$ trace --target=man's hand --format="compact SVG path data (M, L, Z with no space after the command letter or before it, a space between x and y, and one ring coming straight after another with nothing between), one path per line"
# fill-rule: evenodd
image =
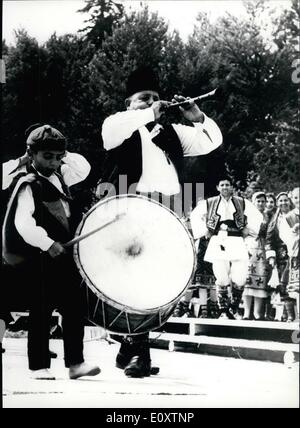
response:
M161 116L165 113L168 107L171 103L171 102L159 100L160 101L155 101L151 106L152 110L154 111L155 121L159 120Z
M299 223L297 223L293 226L292 231L293 233L297 235L299 234Z
M64 247L58 242L54 242L51 247L47 251L49 255L53 258L55 258L61 255L66 253L66 251Z
M174 95L174 98L172 99L172 103L182 102L186 101L186 104L182 106L178 106L183 115L186 119L192 122L199 122L203 123L204 119L204 115L194 101L189 101L190 99L189 97L185 97L178 95Z

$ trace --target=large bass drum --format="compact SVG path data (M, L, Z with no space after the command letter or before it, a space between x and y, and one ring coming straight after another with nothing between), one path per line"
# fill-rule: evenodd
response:
M178 216L159 203L143 196L130 194L105 199L96 204L84 217L77 229L76 236L80 237L106 224L102 229L82 240L74 245L74 257L79 270L85 282L88 302L88 317L91 322L117 334L132 335L144 333L158 328L164 324L171 315L176 304L189 286L195 271L196 260L193 240L187 229Z

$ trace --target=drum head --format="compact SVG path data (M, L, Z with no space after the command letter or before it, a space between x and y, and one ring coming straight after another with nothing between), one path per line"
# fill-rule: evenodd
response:
M75 249L75 256L76 262L82 275L90 287L106 301L112 301L136 311L151 309L167 305L184 292L192 277L195 265L195 253L193 241L186 228L177 216L160 204L145 197L134 195L124 195L106 199L94 206L80 224L77 231L77 235L83 235L109 222L121 213L122 217L101 230L76 244Z

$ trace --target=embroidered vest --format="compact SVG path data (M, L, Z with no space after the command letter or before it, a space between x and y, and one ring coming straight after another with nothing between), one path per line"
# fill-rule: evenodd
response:
M17 197L21 189L29 184L31 188L35 205L35 210L33 216L35 218L37 226L43 227L47 232L50 238L56 241L64 242L68 241L71 237L69 222L64 210L61 199L69 200L70 198L62 193L46 179L33 172L19 179L14 189L8 204L2 231L3 237L3 257L8 264L15 265L22 262L27 259L35 257L39 254L40 249L31 246L25 242L18 232L14 223L17 204ZM66 184L62 183L66 189Z
M214 234L218 232L220 224L220 215L217 213L221 197L218 196L207 199L207 219L206 224L208 229ZM244 214L245 206L245 202L243 198L236 196L232 196L232 201L236 211L235 211L233 215L234 219L230 227L236 228L237 231L241 231L245 227L247 223L247 219Z
M107 154L108 156L106 162L109 170L109 174L104 172L105 178L100 181L104 182L105 181L114 185L119 194L118 181L120 175L127 175L127 187L135 183L138 183L142 174L142 150L141 137L139 131L136 131L117 148L110 150ZM174 129L171 125L166 125L156 136L152 138L152 142L158 146L173 163L178 175L179 182L182 183L183 159L183 150L179 139ZM150 131L156 123L152 122L147 125L147 129Z

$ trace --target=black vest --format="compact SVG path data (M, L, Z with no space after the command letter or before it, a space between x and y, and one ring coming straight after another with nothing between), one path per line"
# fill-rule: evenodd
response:
M17 204L17 197L21 189L25 186L29 184L31 188L35 205L35 210L33 216L35 218L37 226L43 227L47 232L48 236L55 241L66 242L71 238L71 234L69 220L66 215L60 199L65 199L69 200L68 196L63 195L59 190L46 179L35 173L31 173L21 178L20 178L14 189L10 199L4 221L2 235L3 233L3 256L6 262L13 265L20 263L27 259L37 256L41 250L27 244L19 234L14 223ZM65 190L66 186L63 182Z
M236 210L234 214L233 213L234 220L228 220L224 222L233 230L240 231L246 226L247 222L247 218L244 213L245 207L245 199L238 196L232 196L232 201L234 206ZM207 220L206 222L208 230L215 234L219 231L220 223L220 216L217 212L221 198L220 196L218 196L207 199Z
M104 171L104 178L100 181L111 183L115 186L117 193L119 193L119 188L118 183L120 175L125 175L127 178L127 185L128 187L135 183L138 183L142 174L142 150L141 139L139 131L137 130L119 146L109 151L107 160L108 162L106 168L110 171ZM182 183L183 159L183 150L177 134L171 125L166 125L151 141L158 146L173 163L178 175L179 182ZM150 131L156 123L152 122L145 127ZM156 168L154 164L152 168Z

